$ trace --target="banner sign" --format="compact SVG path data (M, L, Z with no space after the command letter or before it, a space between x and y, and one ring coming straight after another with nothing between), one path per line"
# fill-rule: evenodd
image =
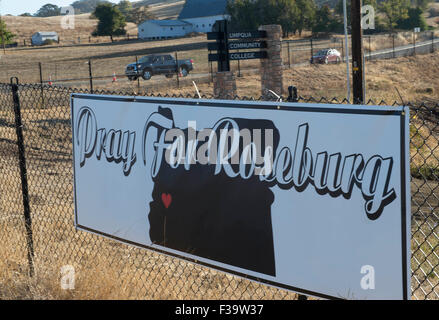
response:
M410 210L408 108L400 107L337 105L130 97L73 94L71 99L75 206L75 223L77 228L136 246L153 250L277 287L324 298L359 299L408 299L410 295Z

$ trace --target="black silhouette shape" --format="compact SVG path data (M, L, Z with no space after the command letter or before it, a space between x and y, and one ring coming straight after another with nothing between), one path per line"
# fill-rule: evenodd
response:
M210 165L193 164L188 171L181 165L175 169L170 167L163 159L159 173L154 179L153 200L150 204L149 220L151 241L156 244L219 262L265 274L275 276L275 262L271 216L271 206L274 201L274 195L268 183L260 181L259 176L254 175L249 179L243 179L239 177L231 178L222 170L219 175L214 174L215 165ZM255 129L273 129L274 135L274 155L279 141L279 133L271 121L263 120L233 119L238 123L240 128ZM159 108L159 112L168 118L173 120L171 110Z

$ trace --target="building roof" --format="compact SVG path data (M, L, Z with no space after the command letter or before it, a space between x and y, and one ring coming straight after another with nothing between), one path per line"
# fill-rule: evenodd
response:
M176 20L148 20L143 23L147 22L156 24L160 26L181 26L192 25L189 23L184 21Z
M48 36L57 36L59 35L55 32L37 32L32 35Z
M178 18L181 20L193 18L223 15L226 13L227 4L227 0L187 0Z

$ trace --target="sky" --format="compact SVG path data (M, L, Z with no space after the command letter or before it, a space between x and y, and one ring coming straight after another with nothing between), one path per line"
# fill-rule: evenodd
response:
M33 14L37 12L42 6L48 3L54 4L60 7L69 5L76 0L0 0L0 14L3 15L10 14L15 15L19 15L27 12ZM110 1L115 3L119 1Z

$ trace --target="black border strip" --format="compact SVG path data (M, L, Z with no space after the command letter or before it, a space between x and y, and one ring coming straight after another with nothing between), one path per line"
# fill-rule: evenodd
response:
M73 95L71 95L71 120L72 140L72 157L73 165L72 163L73 169L73 176L74 182L73 180L74 194L74 203L75 207L74 212L74 222L76 227L78 224L77 207L77 203L76 182L76 173L75 162L76 164L74 148L75 148L75 143L74 139L75 135L75 125L73 109L74 99Z
M304 112L317 112L343 114L361 114L384 115L393 115L398 116L402 114L403 110L378 110L356 109L340 109L324 107L312 107L294 106L294 108L285 106L284 102L277 104L263 104L263 102L253 101L243 101L248 102L247 104L241 103L233 103L229 104L226 102L207 102L203 100L198 103L195 99L189 100L166 100L167 98L160 99L145 97L117 97L103 96L81 95L72 94L73 98L90 100L111 101L131 102L140 103L148 103L180 105L206 107L220 107L233 108L256 109L281 110ZM251 105L252 102L256 104Z
M105 101L119 101L126 102L166 104L189 106L210 107L222 107L252 109L282 110L304 112L315 112L345 114L391 115L400 117L400 152L401 157L400 161L401 173L401 228L402 264L403 300L408 300L407 283L407 225L406 221L407 217L406 194L406 154L405 139L406 135L405 130L405 110L386 110L348 109L340 109L324 107L306 107L294 106L294 108L287 107L275 104L269 105L254 101L255 105L238 103L227 104L227 102L207 102L203 100L200 105L196 100L176 100L168 100L165 98L159 99L143 97L139 100L135 97L119 97L90 95L80 94L82 95L71 94L72 141L74 144L74 117L73 110L74 98ZM259 278L204 262L156 248L148 246L114 236L80 225L78 220L77 211L76 186L75 159L74 152L72 153L74 177L75 225L76 228L109 238L123 243L181 259L187 261L247 279L279 288L326 299L342 300L342 298L328 295L264 279Z
M400 150L401 154L400 156L401 178L401 234L402 256L402 266L403 300L408 300L407 284L407 277L408 279L407 270L407 226L406 217L407 213L406 196L406 149L405 139L406 134L405 130L406 124L405 118L406 119L405 113L403 112L400 117L400 133L401 141Z

